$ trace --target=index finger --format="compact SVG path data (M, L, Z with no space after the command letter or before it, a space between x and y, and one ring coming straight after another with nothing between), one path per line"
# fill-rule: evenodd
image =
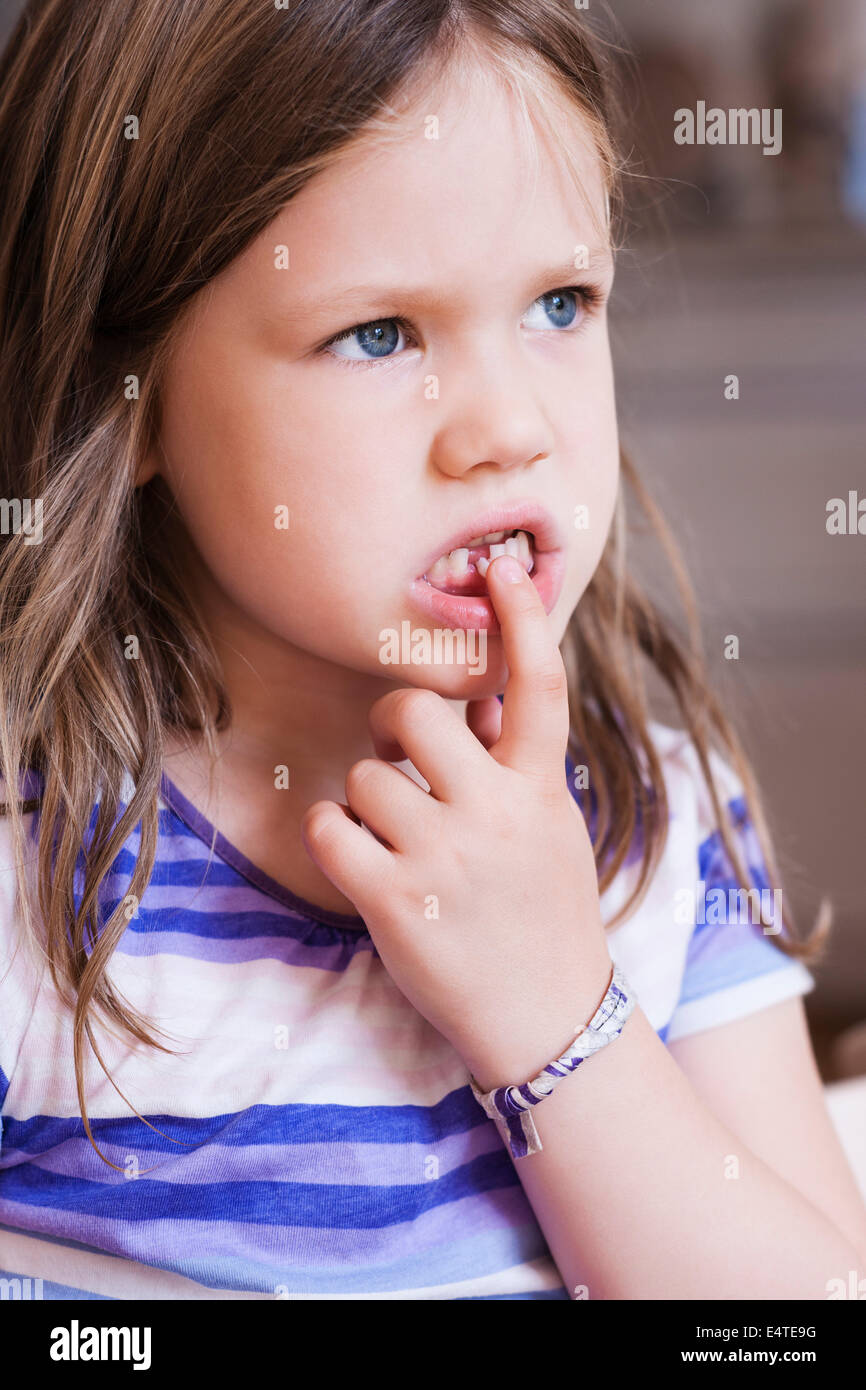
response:
M509 675L503 698L501 736L489 751L499 762L531 775L563 779L569 732L568 688L564 664L539 593L520 563L508 554L495 557L486 571L489 595L499 623ZM516 571L512 581L509 560Z

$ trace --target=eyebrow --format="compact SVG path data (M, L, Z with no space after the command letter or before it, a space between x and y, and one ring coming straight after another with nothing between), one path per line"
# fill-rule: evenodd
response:
M364 305L410 303L436 308L448 303L448 292L429 286L400 286L384 283L348 286L333 290L329 288L299 296L291 305L280 311L281 318L309 315L319 309L326 310L330 314L338 314L344 310L349 311L354 304ZM610 249L589 248L588 267L575 267L574 260L557 263L531 277L531 284L542 292L544 286L558 287L577 282L588 275L600 274L613 266L613 257Z

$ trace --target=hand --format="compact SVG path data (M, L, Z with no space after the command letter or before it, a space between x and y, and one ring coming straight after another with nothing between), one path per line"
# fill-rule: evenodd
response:
M490 700L470 702L466 717L490 743L487 748L442 697L431 691L408 688L390 692L372 705L368 716L377 756L352 765L346 779L347 806L321 800L307 809L300 828L307 851L334 885L358 907L387 971L410 1002L455 1047L482 1088L528 1080L565 1049L602 1001L612 966L601 919L594 856L585 821L566 784L565 765L569 720L565 668L536 588L519 564L516 582L508 582L508 555L490 562L487 588L498 619L509 672L498 734ZM391 762L408 758L430 786L429 794Z

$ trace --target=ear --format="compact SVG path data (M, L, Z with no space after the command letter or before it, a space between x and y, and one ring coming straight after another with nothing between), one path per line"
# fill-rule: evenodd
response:
M161 435L162 413L161 397L159 392L148 401L146 432L140 442L141 452L136 465L134 487L139 489L161 473L164 462Z
M159 423L151 414L149 427L143 450L138 460L135 472L134 488L139 489L160 473L162 461L162 451L160 446Z
M158 462L155 449L151 446L140 460L136 469L134 486L138 488L150 481L158 472Z

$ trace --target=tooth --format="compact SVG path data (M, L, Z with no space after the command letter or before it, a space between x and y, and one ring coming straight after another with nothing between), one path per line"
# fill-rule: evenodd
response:
M445 582L449 576L450 573L447 556L442 556L437 559L433 565L427 572L426 579L433 584L439 584Z
M531 573L534 567L534 559L531 542L527 533L523 532L518 532L518 538L520 545L520 557L524 563L528 573Z
M450 578L460 578L468 573L470 548L484 545L488 548L489 558L481 555L474 566L483 578L491 560L505 553L513 555L522 562L528 573L532 572L534 565L532 542L527 532L501 530L470 539L465 545L439 557L427 572L426 578L433 584L443 584Z

